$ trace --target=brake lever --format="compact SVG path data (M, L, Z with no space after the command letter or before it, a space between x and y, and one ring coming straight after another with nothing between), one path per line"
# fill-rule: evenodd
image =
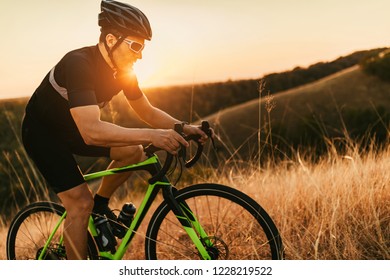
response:
M213 136L212 134L212 130L210 128L209 122L207 121L202 121L201 124L201 130L206 133L207 137L208 136L212 143L213 148L216 149L216 148Z
M183 124L181 123L176 123L174 126L174 130L178 133L179 133L184 139L185 135L183 131ZM184 163L186 159L186 148L182 145L180 145L181 147L178 153L178 157L183 159Z

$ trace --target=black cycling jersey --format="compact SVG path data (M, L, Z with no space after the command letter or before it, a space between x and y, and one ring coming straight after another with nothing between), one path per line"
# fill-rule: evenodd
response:
M92 46L75 50L67 53L51 71L46 76L33 95L27 107L27 113L31 113L42 121L51 126L56 127L57 125L61 127L68 125L73 126L73 120L69 113L69 109L73 107L89 105L98 105L101 107L122 90L128 99L136 99L142 97L142 92L139 88L135 78L129 81L127 80L120 81L114 78L114 72L106 62L100 52L97 46ZM58 95L63 97L62 103L58 98Z
M103 106L122 90L128 99L134 100L143 96L135 77L119 80L114 77L114 73L101 54L97 45L74 50L66 54L52 70L48 73L34 93L27 105L26 112L22 127L23 141L26 150L50 185L57 193L66 190L84 182L83 177L72 154L92 156L109 156L111 148L86 145L83 140L70 112L70 108L81 106L94 105Z

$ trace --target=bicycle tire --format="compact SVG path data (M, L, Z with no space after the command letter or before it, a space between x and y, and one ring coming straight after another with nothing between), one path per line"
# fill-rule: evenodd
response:
M213 244L212 248L205 248L213 259L284 259L282 239L273 221L263 208L255 201L247 195L233 188L217 184L198 184L180 190L174 195L179 203L185 201L209 236L208 238ZM200 255L193 243L170 209L167 203L163 202L157 209L151 219L146 233L145 252L147 259L201 259Z
M52 202L44 201L30 204L20 211L17 214L11 223L7 236L6 251L8 260L34 260L38 258L43 247L58 221L65 211L64 207L59 204ZM60 227L51 242L44 259L47 260L63 260L67 259L65 250L63 246L59 244L59 239L62 237L63 233L62 227ZM94 240L88 231L88 255L89 259L97 259L98 253Z

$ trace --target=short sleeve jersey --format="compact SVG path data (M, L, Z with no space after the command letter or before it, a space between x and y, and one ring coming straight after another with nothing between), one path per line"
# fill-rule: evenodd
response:
M74 107L93 105L103 106L122 90L128 99L133 100L140 98L143 94L139 88L135 77L120 81L114 78L114 72L104 59L97 45L71 51L64 56L52 70L48 73L34 93L27 107L26 112L31 114L47 125L65 128L67 127L74 129L74 123L69 110Z

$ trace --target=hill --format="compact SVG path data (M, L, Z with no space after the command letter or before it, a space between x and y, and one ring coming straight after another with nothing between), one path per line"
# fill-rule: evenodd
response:
M253 79L233 81L229 80L224 82L183 86L148 88L143 90L153 105L166 111L179 119L190 122L200 119L224 109L258 98L259 94L259 80L264 81L264 92L269 92L276 95L280 92L310 83L358 64L382 52L385 48L379 48L370 50L358 51L346 56L342 56L332 61L326 62L319 62L307 67L297 67L289 71L278 73L271 73L257 79ZM135 118L128 110L127 106L122 105L127 103L120 97L112 101L112 110L120 114L107 112L106 116L120 124L131 126L138 126L143 124L139 122L131 122Z
M305 68L299 67L289 71L267 75L262 79L266 81L266 87L263 93L272 92L272 102L267 102L266 97L259 95L259 80L230 81L218 83L188 86L145 89L151 103L182 120L191 121L201 119L209 119L215 123L217 131L221 136L220 146L226 145L220 151L229 157L233 153L246 158L267 154L267 148L272 145L272 152L275 146L284 153L291 147L310 142L315 144L324 143L323 135L341 135L339 112L350 121L354 128L352 132L358 135L368 127L377 133L378 137L385 137L387 132L381 122L388 119L388 101L384 96L389 90L388 84L365 74L357 68L346 70L328 78L323 77L359 63L362 60L378 54L382 49L357 52L330 62L321 62ZM33 200L38 196L34 187L44 185L44 182L29 160L20 142L20 127L25 105L28 98L0 101L0 136L2 140L0 144L0 183L4 187L0 189L0 216L13 209L16 204L22 205L21 201L27 197ZM118 95L103 111L103 118L118 124L130 127L144 126L127 107L123 95ZM80 166L83 171L101 169L107 162L89 158L81 158ZM370 96L374 100L379 100L378 93L384 101L371 106L366 97ZM346 107L345 102L354 99L355 107ZM267 105L276 105L269 114L266 109ZM261 142L260 150L257 136L260 131ZM320 78L324 78L317 82L309 83ZM378 114L383 117L378 119Z
M254 156L262 152L267 153L267 147L272 146L272 151L278 150L278 153L287 153L291 147L297 148L301 146L315 146L319 149L326 148L326 139L332 139L336 142L338 137L360 139L365 136L368 142L369 136L374 136L379 140L384 140L388 135L388 129L390 122L390 84L374 76L365 73L360 66L354 66L312 83L272 95L263 97L226 109L207 117L214 124L229 152L239 149L242 154ZM260 131L261 144L259 149L259 133Z

